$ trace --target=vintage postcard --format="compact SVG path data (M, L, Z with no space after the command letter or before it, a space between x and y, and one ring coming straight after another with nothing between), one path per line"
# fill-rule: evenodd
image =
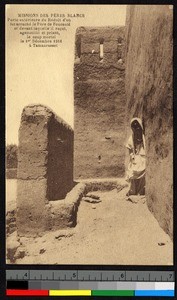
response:
M6 264L96 265L173 265L173 83L173 5L19 5L7 4L5 17L6 35L5 47L6 51L6 237Z

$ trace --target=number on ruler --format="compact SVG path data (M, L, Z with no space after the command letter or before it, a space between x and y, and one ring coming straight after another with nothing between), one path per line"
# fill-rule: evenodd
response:
M122 278L124 278L124 274L122 272L121 277Z
M75 278L76 278L76 273L73 273L72 277Z

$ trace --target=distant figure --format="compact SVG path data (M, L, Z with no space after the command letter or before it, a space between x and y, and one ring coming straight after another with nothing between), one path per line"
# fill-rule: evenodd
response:
M133 118L131 121L131 125L132 133L127 142L126 147L127 148L129 149L129 153L130 159L127 171L127 176L126 180L131 183L130 184L130 188L128 194L127 192L127 196L134 195L145 195L145 140L144 131L141 119L137 118Z

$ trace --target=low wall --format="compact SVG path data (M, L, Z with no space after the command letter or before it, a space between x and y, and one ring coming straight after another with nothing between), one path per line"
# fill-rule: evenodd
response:
M17 177L17 168L7 168L6 171L6 179L16 179Z
M146 167L146 196L148 206L158 221L161 227L172 237L173 235L173 113L172 109L173 99L173 88L172 84L173 76L173 29L173 13L170 5L131 5L127 7L126 34L126 83L127 105L126 112L127 120L127 137L130 133L130 121L132 117L141 117L144 121L145 129L146 151L147 162Z
M41 105L32 105L24 108L21 119L21 123L19 131L19 150L18 154L17 187L17 224L18 234L22 235L32 234L36 234L50 228L50 206L49 201L54 200L63 199L73 186L73 130L50 110L48 108Z

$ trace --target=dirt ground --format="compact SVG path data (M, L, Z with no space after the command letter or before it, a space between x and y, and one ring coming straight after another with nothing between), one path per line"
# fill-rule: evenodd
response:
M16 260L15 264L98 264L105 265L109 264L116 265L173 265L173 244L169 237L160 227L158 223L148 209L144 198L140 198L137 203L126 200L127 187L119 192L115 189L111 191L99 191L91 193L100 197L101 202L95 204L82 201L79 207L76 227L47 233L41 237L35 238L20 238L21 247L25 248L25 256ZM16 234L14 231L13 236Z

